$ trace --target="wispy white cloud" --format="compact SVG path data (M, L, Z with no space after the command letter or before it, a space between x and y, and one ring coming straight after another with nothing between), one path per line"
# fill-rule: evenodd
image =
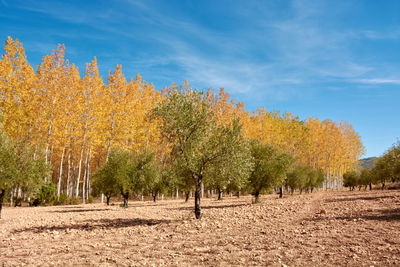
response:
M400 79L381 78L380 78L368 78L364 79L356 79L350 81L357 83L370 84L385 84L400 85Z
M130 65L123 69L132 68L141 72L152 73L148 70L156 70L148 80L159 78L173 82L188 79L191 83L204 87L225 87L230 92L238 94L261 95L274 99L283 100L303 95L306 90L317 90L315 84L329 82L383 84L396 84L397 79L377 79L373 77L387 77L382 74L383 68L379 67L372 61L355 57L351 45L351 41L362 36L369 39L396 38L400 32L362 31L358 33L330 28L320 24L322 19L333 10L326 1L292 1L285 16L268 16L271 3L266 5L256 4L257 8L238 9L235 14L245 22L240 24L239 28L226 32L200 24L183 12L178 16L171 16L158 4L148 1L123 0L113 7L106 10L94 10L90 13L64 2L60 2L50 5L28 1L22 8L47 15L69 23L87 26L96 29L96 33L84 32L85 38L102 40L111 36L132 41L142 41L146 44L157 46L154 51L133 51L126 47L119 47L119 39L115 40L116 52L111 53L112 62L122 59ZM75 32L60 32L60 36L71 39ZM244 26L247 21L251 21L249 25ZM116 6L124 6L123 10ZM244 32L247 38L242 38Z
M391 39L393 40L400 39L400 28L396 28L396 29L382 31L370 30L361 31L361 35L369 39L381 40L386 39Z

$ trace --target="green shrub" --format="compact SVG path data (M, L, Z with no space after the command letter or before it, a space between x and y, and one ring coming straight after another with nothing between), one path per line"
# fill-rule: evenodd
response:
M78 198L74 197L72 197L71 199L70 197L68 204L71 205L78 205L80 202Z
M67 205L68 203L68 195L64 193L60 195L59 199L54 201L54 205Z
M40 189L36 199L34 200L33 204L34 206L41 205L46 205L53 204L57 198L56 193L56 186L54 183L50 182L43 184Z
M91 196L90 195L87 202L90 204L94 203L93 202L93 197Z

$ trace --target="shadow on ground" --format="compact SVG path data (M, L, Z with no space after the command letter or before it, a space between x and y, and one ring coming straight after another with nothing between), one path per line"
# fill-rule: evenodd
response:
M400 208L395 208L397 209L385 209L379 210L365 211L364 214L352 214L330 217L332 216L317 216L313 218L310 218L309 221L314 221L314 222L330 220L333 219L338 220L351 221L360 219L365 220L388 221L386 222L396 221L400 221Z
M108 211L112 209L65 209L67 210L63 210L49 211L52 213L82 213L89 212L104 211Z
M373 200L377 200L389 198L395 198L392 196L383 196L365 197L348 197L348 194L347 197L341 198L336 198L325 200L326 203L338 202L353 201L364 200L368 201Z
M21 229L16 230L12 233L32 232L35 233L39 233L55 231L83 230L90 231L98 229L105 229L109 228L110 229L130 227L141 226L145 225L150 226L161 224L167 224L171 222L170 220L141 219L136 218L134 219L109 219L91 220L87 220L84 222L76 224L63 225L53 226L42 226L32 227Z
M201 206L201 209L217 209L232 208L236 207L247 206L252 205L248 203L239 203L241 204L236 204L218 205L213 205ZM172 210L194 210L194 207L178 207L176 208L169 208Z

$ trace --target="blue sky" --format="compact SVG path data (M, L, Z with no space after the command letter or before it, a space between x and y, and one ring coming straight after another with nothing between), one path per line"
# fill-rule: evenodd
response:
M101 73L105 79L109 71L120 63L127 78L134 77L139 73L159 89L174 83L180 84L187 79L192 86L200 89L225 87L235 100L244 101L247 109L254 110L258 107L265 107L269 110L289 111L304 119L309 116L350 122L361 136L367 151L365 156L379 156L400 137L400 0L373 1L325 1L321 0L287 1L224 0L180 1L175 0L155 1L151 0L141 1L118 0L114 1L38 1L0 0L0 39L5 41L8 35L23 42L29 61L34 67L60 43L66 44L67 58L78 66L83 74L85 64L97 56Z

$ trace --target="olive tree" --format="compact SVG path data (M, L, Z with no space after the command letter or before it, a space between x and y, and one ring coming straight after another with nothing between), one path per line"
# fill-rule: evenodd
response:
M158 174L158 168L155 162L154 154L147 151L137 153L113 148L107 161L103 166L98 169L94 175L94 186L98 192L104 193L107 198L107 206L109 203L109 198L113 195L120 193L122 195L124 202L124 207L128 208L128 200L131 194L135 192L140 192L151 191L151 187L156 181Z
M303 190L309 191L313 192L314 188L318 187L322 184L324 180L324 176L322 171L316 169L310 166L302 165L296 165L287 175L286 184L291 190L292 195L295 189L299 189L301 195Z
M218 124L211 108L207 101L206 97L203 93L192 90L187 90L178 92L176 89L170 89L166 97L152 112L153 118L160 121L159 126L163 137L168 143L172 145L171 157L175 159L176 167L181 169L181 173L185 174L184 179L192 180L195 187L195 218L201 219L201 208L200 204L201 192L201 186L205 174L209 168L222 159L228 159L230 155L234 155L237 144L241 142L240 125L236 122L226 126Z
M243 140L242 142L237 142L236 144L235 153L226 157L222 157L216 161L206 169L204 176L205 182L208 188L216 189L218 193L218 200L222 200L222 193L227 190L234 191L239 191L244 188L247 184L250 174L250 173L253 168L253 162L250 151L249 144Z
M49 165L42 159L34 159L34 154L32 149L22 140L15 142L11 141L4 132L0 129L0 219L1 217L1 211L5 195L8 193L13 197L13 191L20 191L28 197L36 197L38 194L45 179L49 177Z
M380 157L375 160L373 170L372 169L374 183L381 183L383 190L387 181L395 181L400 179L400 142L394 145L388 150Z
M349 187L350 191L354 190L355 186L359 185L360 176L360 172L357 170L351 170L343 174L343 183L345 187Z
M252 156L254 160L254 168L250 175L249 184L251 190L255 197L255 202L259 201L260 193L264 190L272 188L280 188L280 197L282 197L282 187L285 181L287 172L290 170L293 160L289 155L283 152L277 147L270 144L263 144L257 140L252 140L250 146Z
M290 187L291 193L292 195L296 189L299 189L301 194L303 189L306 185L308 176L309 176L309 170L308 166L301 165L297 165L292 171L287 174L286 185L288 187Z

